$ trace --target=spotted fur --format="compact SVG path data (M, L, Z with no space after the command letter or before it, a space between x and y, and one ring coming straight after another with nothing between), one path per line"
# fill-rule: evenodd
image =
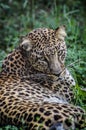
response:
M19 47L16 49L6 57L4 61L3 60L2 70L0 74L0 126L8 125L23 126L24 129L35 130L55 130L53 129L60 130L68 130L72 128L73 130L79 126L80 130L85 122L84 114L85 115L84 111L80 108L69 104L68 101L72 99L73 94L71 88L75 83L74 79L72 77L69 72L65 67L64 63L67 50L66 49L65 41L64 39L66 35L65 28L66 27L62 26L55 30L45 28L41 29L34 30L22 38Z

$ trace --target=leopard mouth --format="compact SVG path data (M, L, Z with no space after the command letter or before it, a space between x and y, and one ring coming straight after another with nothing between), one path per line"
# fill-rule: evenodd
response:
M60 78L61 77L65 77L66 71L65 67L64 69L63 69L60 71L54 71L50 69L50 73L51 73L56 76Z

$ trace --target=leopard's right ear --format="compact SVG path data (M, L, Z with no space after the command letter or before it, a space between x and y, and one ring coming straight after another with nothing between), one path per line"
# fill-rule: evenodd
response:
M23 39L20 45L21 48L26 51L30 51L32 48L32 44L30 39L28 37L27 39Z

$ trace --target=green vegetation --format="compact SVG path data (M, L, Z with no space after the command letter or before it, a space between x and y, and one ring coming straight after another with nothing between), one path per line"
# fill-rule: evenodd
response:
M85 105L86 99L86 50L86 14L85 9L86 1L84 0L83 1L77 0L76 1L72 0L66 0L66 2L64 2L64 0L23 0L20 1L16 0L15 1L11 0L6 1L4 0L0 0L0 68L2 64L2 61L6 55L16 47L19 43L19 38L23 35L24 35L28 32L34 28L44 27L53 28L57 28L57 26L65 24L67 28L67 33L68 35L66 40L68 51L67 57L66 60L66 65L73 75L75 77L77 84L74 91L76 95L76 99L74 104L78 105L82 107L86 110L86 103ZM17 128L9 126L0 129L1 130L18 130ZM22 128L18 129L22 130Z

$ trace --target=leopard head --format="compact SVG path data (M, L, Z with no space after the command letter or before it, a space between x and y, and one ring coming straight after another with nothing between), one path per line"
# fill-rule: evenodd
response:
M41 28L31 31L30 33L23 37L21 41L22 41L20 45L20 49L21 48L27 53L28 59L31 65L32 66L33 66L35 70L45 73L51 73L51 72L58 75L59 74L62 72L65 67L64 65L66 54L66 48L65 41L66 33L64 25L57 28L58 29L52 30L54 29Z

